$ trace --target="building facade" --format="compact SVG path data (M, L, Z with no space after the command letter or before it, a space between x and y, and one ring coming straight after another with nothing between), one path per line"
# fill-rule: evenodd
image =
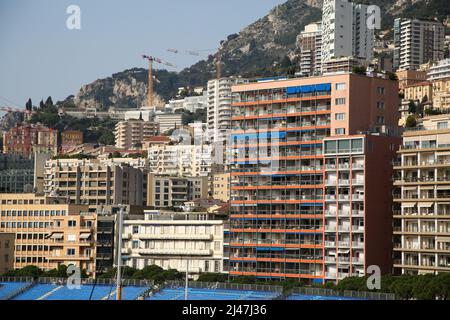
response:
M200 144L192 145L155 145L148 148L149 169L151 173L162 175L199 177L200 176L207 176L211 171L211 165L213 160L212 155L212 145L206 144Z
M346 277L353 276L365 276L367 268L372 265L378 266L383 274L391 274L392 270L392 189L392 163L395 158L401 138L376 135L354 135L342 137L330 137L324 139L324 175L323 179L325 187L324 194L324 248L325 280L336 282Z
M207 177L178 177L158 175L150 173L148 176L147 204L158 208L173 207L183 207L185 202L207 198L208 190L208 181Z
M299 49L300 53L300 72L302 76L307 76L316 75L320 74L321 70L321 53L322 39L321 22L317 22L305 26L304 31L302 31L298 37L297 41L297 45Z
M115 143L116 147L121 148L127 149L138 148L142 148L143 143L144 139L154 136L158 135L159 128L158 124L153 122L141 120L130 119L118 122L115 128Z
M230 230L228 270L231 276L250 275L267 278L283 278L304 279L314 283L325 281L324 248L324 158L322 146L323 139L330 136L351 135L360 132L395 132L398 119L398 86L396 81L353 74L336 75L244 84L233 87L234 94L232 143L230 153L234 155L231 160L231 195Z
M34 152L43 153L49 153L53 155L57 155L58 137L57 130L48 128L39 124L26 124L24 125L18 125L10 129L3 134L3 153L21 155L25 157L31 156Z
M145 205L146 197L147 173L144 169L132 167L129 163L119 162L114 162L114 160L64 159L48 160L45 165L44 184L44 192L47 196L64 198L69 203L75 204L98 205L126 204L137 205ZM131 162L136 159L130 159Z
M417 130L406 131L403 136L403 144L398 152L399 161L395 165L396 174L394 183L398 190L394 198L396 205L394 209L394 226L395 258L394 269L397 273L408 274L420 274L446 272L450 272L450 118L447 114L437 116L425 117Z
M82 131L74 130L67 130L62 132L61 133L61 144L60 151L63 155L64 154L73 149L77 146L83 144L83 133Z
M394 70L402 69L409 70L415 70L419 68L421 64L427 63L431 61L438 61L444 59L444 49L445 27L441 22L415 19L397 18L394 22L394 66Z
M140 270L146 266L156 265L166 269L175 269L180 272L188 272L190 276L196 278L203 272L221 273L223 269L223 248L224 224L223 220L212 220L208 214L177 214L171 213L163 214L156 211L145 211L145 219L139 218L135 220L132 216L124 220L123 237L123 247L122 252L126 265Z
M15 238L15 233L0 232L0 275L5 273L10 270L14 269L14 260Z
M227 173L218 173L212 174L212 187L211 194L213 199L215 199L220 200L224 202L228 202L230 199L230 182L231 176L229 172L225 172Z
M14 269L20 269L26 266L33 265L45 270L57 268L59 264L72 265L84 269L91 275L95 273L95 235L94 231L96 215L88 212L88 206L50 203L43 197L38 197L33 194L0 194L0 233L11 233L15 234Z
M231 128L231 86L239 83L243 83L247 80L239 78L223 78L219 79L215 79L208 81L207 88L207 97L208 101L207 106L207 119L209 136L211 137L211 142L223 141Z
M323 2L322 17L322 42L321 49L322 55L321 59L322 63L326 62L333 58L348 57L353 56L357 58L363 58L369 61L373 59L374 30L367 27L368 6L360 4L356 5L345 0L326 0Z

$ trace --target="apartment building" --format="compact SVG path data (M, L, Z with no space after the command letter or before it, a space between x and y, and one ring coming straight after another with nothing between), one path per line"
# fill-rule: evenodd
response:
M203 144L188 145L155 145L148 148L149 172L161 175L200 177L198 176L207 176L211 171L213 146L209 144Z
M175 269L181 272L186 272L195 279L203 272L210 272L221 273L223 269L224 220L214 220L213 216L206 213L177 214L172 212L164 213L154 210L144 212L144 218L134 218L130 216L124 220L123 235L123 245L122 252L126 265L140 270L146 266L156 265L166 269Z
M15 233L0 232L0 275L1 275L14 268L14 260L15 238Z
M115 143L116 147L121 148L128 149L137 148L141 148L143 143L144 139L154 136L158 135L159 128L159 124L154 122L147 121L141 120L131 119L118 122L115 128Z
M211 194L213 199L215 199L220 200L224 202L228 202L230 199L230 182L231 176L229 172L225 172L227 173L218 173L212 174L212 187Z
M316 22L305 26L304 31L301 32L297 39L297 46L300 52L300 72L302 76L307 76L316 75L320 74L321 70L321 51L322 39L321 22Z
M137 168L126 162L141 161L140 159L127 159L123 162L116 159L101 160L95 159L57 159L46 161L44 179L44 192L47 196L64 198L69 203L75 204L98 205L126 204L135 205L146 205L147 169Z
M207 198L208 192L208 177L178 177L158 175L149 172L148 177L147 204L158 208L171 207L183 207L185 202Z
M399 85L399 89L402 93L404 89L404 88L408 86L423 82L427 80L427 74L425 71L413 70L398 70L396 73L398 80Z
M392 177L393 173L392 164L396 157L396 152L401 142L401 138L378 135L353 135L341 137L328 137L323 140L324 168L324 174L323 179L325 187L324 192L324 247L325 281L337 282L345 277L354 276L366 276L367 267L373 265L379 266L382 274L392 274L392 224L393 220L391 212L392 206Z
M347 57L353 56L359 58L363 58L369 61L373 59L374 30L367 27L368 6L361 4L356 5L345 0L326 0L323 2L322 17L322 42L321 49L322 55L321 59L322 63L326 62L332 58Z
M227 266L230 276L251 275L267 278L284 278L303 279L313 282L323 282L325 278L324 249L324 158L322 144L325 137L352 135L361 132L396 132L398 117L398 85L396 81L354 74L335 74L335 75L243 84L233 87L233 129L231 137L231 194L229 256Z
M430 67L427 75L428 79L432 83L433 87L433 108L444 111L450 110L450 59L446 59L438 62Z
M446 272L450 272L450 115L437 115L423 118L422 122L416 130L406 131L403 135L403 143L398 153L399 160L394 167L396 173L394 185L399 189L393 198L396 204L394 208L394 227L395 257L394 270L399 273L406 274L420 274Z
M431 61L438 61L444 59L444 50L445 28L443 24L438 21L400 18L396 18L394 22L394 70L402 69L409 70L415 70L419 68L421 64L427 63Z
M85 270L89 274L93 274L95 270L95 235L94 230L96 217L96 213L88 213L88 206L50 203L43 197L39 197L32 194L0 194L0 233L13 233L15 237L14 268L19 269L29 265L33 265L45 270L55 269L60 264L68 265L72 264Z
M325 75L335 73L340 73L353 72L354 67L368 67L368 60L361 58L356 58L351 56L349 57L333 57L322 63L322 74Z
M186 110L194 113L195 112L200 109L206 109L207 107L207 94L205 90L201 95L186 97L182 99L172 100L169 101L168 105L165 107L169 107L172 112L176 112L178 110Z
M83 132L78 130L66 130L62 132L61 133L61 140L60 153L63 154L67 153L68 151L72 150L77 146L83 144Z
M155 123L156 121L159 125L159 132L161 133L165 133L170 130L176 128L174 127L182 125L182 114L180 113L157 113L155 119Z
M231 127L231 104L232 100L231 93L231 87L236 84L246 82L247 80L240 78L229 77L231 78L224 78L209 80L207 86L207 115L208 131L210 136L211 142L214 142L226 140L226 137Z
M3 134L3 153L21 155L25 157L29 157L34 153L49 153L53 155L57 155L57 130L48 128L39 124L25 124L23 125L18 125L10 129Z

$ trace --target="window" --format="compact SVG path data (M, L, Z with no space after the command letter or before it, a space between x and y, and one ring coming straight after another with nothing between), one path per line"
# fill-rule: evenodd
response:
M133 226L132 231L133 234L138 234L139 232L139 226Z
M325 153L336 153L337 143L336 141L325 141Z
M377 104L377 108L381 110L382 110L386 107L385 106L384 102L380 101L378 101Z
M335 120L344 120L345 118L345 113L336 113L335 116Z
M377 116L377 124L384 124L384 117L382 116Z
M335 105L344 105L346 103L346 99L344 98L336 98L335 101Z
M385 88L383 87L377 87L377 90L378 94L384 94L385 92Z
M438 122L437 125L437 129L447 129L448 127L448 122Z
M345 90L346 88L346 84L344 83L336 83L336 90Z
M139 247L139 241L132 241L132 248L134 249L138 249Z
M74 220L69 220L68 223L68 227L76 227L76 221Z
M344 135L345 133L345 128L336 128L335 130L335 134L338 135Z
M71 248L67 249L67 255L70 256L74 256L75 254L75 249Z

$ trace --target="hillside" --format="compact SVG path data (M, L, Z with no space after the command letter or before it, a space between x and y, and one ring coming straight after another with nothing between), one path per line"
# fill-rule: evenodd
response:
M223 63L222 76L239 75L253 77L289 73L295 71L295 45L296 37L306 24L316 21L321 19L321 12L322 0L290 0L274 8L266 15L237 33L229 36L221 42L220 50ZM112 106L127 108L134 108L144 104L147 81L147 70L140 68L135 68L117 73L105 79L100 79L82 87L75 97L70 97L63 102L68 105L74 104L78 107L95 106L107 109ZM447 0L364 0L353 2L375 4L381 7L382 13L382 28L386 30L392 28L394 18L400 16L409 16L423 18L436 16L442 19L450 14L450 7ZM173 97L179 86L204 86L208 80L215 75L214 56L209 56L206 60L202 60L178 73L161 70L156 71L157 77L160 82L155 85L157 93L166 101Z

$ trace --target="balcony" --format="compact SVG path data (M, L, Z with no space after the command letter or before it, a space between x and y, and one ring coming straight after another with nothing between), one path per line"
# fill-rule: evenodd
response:
M166 240L181 240L185 239L190 240L212 240L213 236L212 234L124 234L122 239L131 239L129 238L138 239L145 239Z
M208 249L166 249L162 248L156 249L145 249L139 248L141 249L133 249L134 252L135 250L138 254L145 255L166 255L187 256L207 256L212 254L212 250Z

